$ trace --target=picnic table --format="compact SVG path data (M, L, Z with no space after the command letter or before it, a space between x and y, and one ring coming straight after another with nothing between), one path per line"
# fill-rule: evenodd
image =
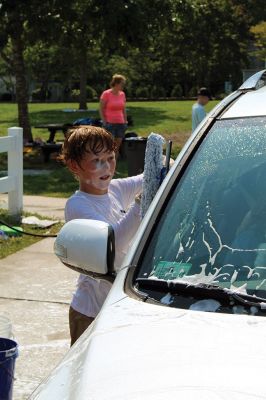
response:
M85 121L82 119L75 121L78 122L74 125L73 123L58 123L40 124L35 126L35 128L40 129L47 129L49 132L49 136L48 140L40 145L43 153L44 158L44 162L48 162L50 158L50 154L55 152L59 153L62 146L62 142L56 142L55 139L56 133L61 131L65 135L68 129L76 125L82 124L81 121ZM87 118L87 119L91 125L102 126L102 121L98 118ZM128 115L128 127L133 125L132 117Z
M73 124L67 123L51 123L49 124L44 124L36 125L35 128L39 129L46 129L50 132L49 137L47 141L47 143L54 143L55 136L57 131L61 131L65 134L69 128L73 126Z
M49 161L51 153L59 153L62 147L62 142L55 142L55 136L58 131L59 131L63 132L64 136L69 128L73 126L73 124L67 123L52 123L48 124L44 124L36 125L35 128L40 129L47 129L49 132L49 136L48 140L40 145L43 154L44 160L45 163Z

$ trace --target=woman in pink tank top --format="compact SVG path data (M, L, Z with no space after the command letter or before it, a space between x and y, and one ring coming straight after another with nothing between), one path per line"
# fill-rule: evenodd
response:
M100 99L100 108L99 112L103 123L104 128L108 131L114 136L117 148L117 154L119 153L119 149L122 143L127 127L127 118L125 104L126 106L126 98L125 94L123 90L126 80L126 79L123 75L115 74L112 78L110 85L110 89L106 90L101 94Z

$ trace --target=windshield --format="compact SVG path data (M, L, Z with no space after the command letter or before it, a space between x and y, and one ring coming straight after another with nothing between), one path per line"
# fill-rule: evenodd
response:
M206 283L266 298L266 117L217 121L200 146L170 198L147 248L138 273L138 278L158 279L194 283Z

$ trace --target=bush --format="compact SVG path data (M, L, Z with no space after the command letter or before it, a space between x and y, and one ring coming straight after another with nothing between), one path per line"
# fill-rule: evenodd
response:
M183 90L181 85L180 84L176 84L173 88L171 92L171 97L182 97L183 93Z
M135 94L137 99L138 98L149 98L149 89L146 87L141 87L137 88Z
M188 95L190 97L197 97L198 89L199 88L193 87L189 90Z
M87 86L86 89L87 95L87 99L90 100L97 99L98 95L97 97L97 93L95 89L90 86Z
M80 100L79 99L80 94L80 90L78 89L72 89L71 92L71 100L76 101Z
M150 94L151 98L155 98L166 97L166 92L163 87L153 86L151 89L151 90Z
M126 97L129 98L134 97L134 95L131 85L127 85L125 89L124 90L126 94Z
M97 93L95 89L90 86L86 86L86 96L87 100L90 100L97 99ZM71 99L74 101L79 101L80 91L80 89L72 89L71 92Z
M108 89L108 87L104 87L104 86L100 84L96 84L95 83L94 88L95 89L97 96L98 99L99 97L104 90Z
M228 96L228 94L223 92L219 93L214 97L216 98L220 100L221 100Z
M7 92L5 94L4 92L1 96L1 100L4 101L12 101L12 94Z
M32 98L32 100L41 100L41 89L39 88L34 90L33 90L31 94Z

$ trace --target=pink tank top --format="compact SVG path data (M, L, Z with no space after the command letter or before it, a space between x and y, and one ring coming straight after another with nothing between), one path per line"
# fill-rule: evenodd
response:
M99 98L105 102L104 115L105 119L107 123L125 123L124 112L125 105L126 101L126 97L124 92L123 91L119 91L118 95L113 94L111 89L107 89L109 90L104 91L101 96L102 97Z

